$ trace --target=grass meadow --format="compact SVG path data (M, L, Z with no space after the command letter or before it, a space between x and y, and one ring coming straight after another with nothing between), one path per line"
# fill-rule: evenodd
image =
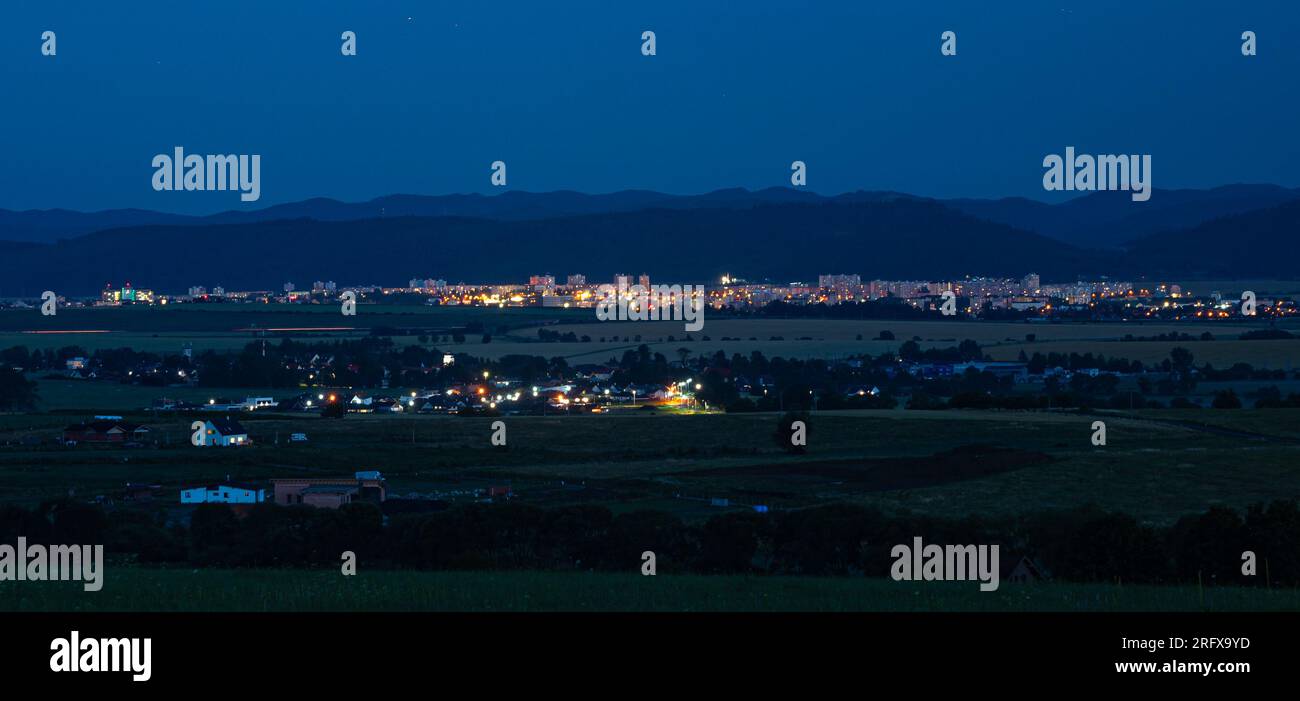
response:
M164 611L223 612L345 611L532 612L783 612L901 611L905 612L1104 611L1292 611L1300 609L1300 589L1134 586L1115 584L1002 583L996 592L980 592L977 582L895 582L889 579L695 575L570 572L366 571L361 562L356 576L344 577L336 570L199 570L106 566L102 591L86 593L79 582L0 582L0 611L123 612Z
M115 494L128 481L161 484L163 503L174 503L181 485L225 479L252 480L311 475L342 475L373 468L386 474L392 495L462 491L509 483L519 498L538 505L601 504L616 510L663 508L688 519L703 519L723 509L709 505L712 498L729 499L735 510L759 503L779 510L842 501L874 506L888 512L1003 515L1092 504L1133 514L1145 523L1164 524L1215 505L1243 508L1250 503L1300 496L1300 444L1294 438L1300 410L1077 412L891 411L814 412L806 455L788 455L773 440L777 413L681 415L615 413L601 416L507 417L508 446L491 446L491 418L352 415L338 421L310 415L255 414L242 419L257 445L240 448L195 448L188 442L190 417L140 415L157 445L143 448L63 446L54 442L69 418L45 415L0 416L0 486L0 502L29 504L73 492L84 497ZM977 477L944 474L953 450L988 453ZM1091 445L1092 421L1107 421L1108 445ZM289 444L289 434L306 432L309 443ZM25 436L35 436L37 445L22 445Z
M688 335L681 322L595 322L592 310L534 308L429 307L414 305L359 305L356 317L343 317L333 305L293 305L198 304L161 307L70 308L46 318L34 310L0 310L0 348L18 345L49 350L74 345L90 350L125 347L161 353L178 353L189 343L195 352L235 350L257 339L338 340L366 337L376 327L419 329L419 333L391 336L398 345L423 343L444 350L492 359L512 354L564 357L572 364L602 363L642 344L675 360L683 347L693 356L760 352L767 356L836 359L858 354L894 353L903 342L915 339L923 348L948 347L973 338L996 360L1013 360L1022 352L1088 352L1158 363L1177 345L1191 349L1199 361L1224 366L1241 361L1268 368L1300 367L1300 339L1241 342L1235 337L1262 324L1195 322L1004 323L1000 322L730 318L706 313L704 330ZM1126 334L1138 338L1174 333L1199 335L1209 331L1216 340L1194 342L1122 341ZM494 339L482 344L480 333L467 334L462 343L436 341L467 324L480 324ZM538 342L537 331L542 328L589 337L590 342ZM895 340L877 340L883 330L891 332ZM434 337L421 343L420 334Z

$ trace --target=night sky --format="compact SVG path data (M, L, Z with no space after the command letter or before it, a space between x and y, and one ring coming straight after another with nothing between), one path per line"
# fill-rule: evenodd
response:
M808 188L815 191L894 190L939 197L1052 197L1042 189L1042 158L1074 145L1081 153L1152 153L1156 188L1203 187L1242 182L1300 186L1296 129L1300 100L1300 3L1111 0L1014 2L716 0L427 2L226 0L221 2L7 0L0 9L0 149L0 208L98 209L132 207L191 213L256 208L320 195L353 201L394 193L492 192L489 165L500 158L509 165L509 189L603 192L635 188L690 194L728 187L788 186L791 160L808 163ZM261 154L261 200L247 204L230 193L154 192L150 160L176 146L192 153ZM1242 57L1240 34L1247 29L1258 34L1259 56ZM358 57L343 57L339 51L344 29L358 33ZM958 56L940 56L940 33L958 32ZM41 56L41 32L56 31L58 56ZM640 54L643 30L657 32L657 56Z

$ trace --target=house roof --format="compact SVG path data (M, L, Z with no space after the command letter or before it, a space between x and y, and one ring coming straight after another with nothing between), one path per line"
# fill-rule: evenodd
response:
M304 494L354 494L358 492L358 488L354 486L336 485L314 485L308 487L301 492Z
M185 485L182 489L186 491L196 489L217 490L223 487L252 491L258 491L262 488L251 484L228 482L220 482L222 483L201 484Z
M340 485L355 486L358 480L354 477L317 478L307 477L296 477L294 478L274 478L270 481L274 484L284 484L288 485L305 484L309 486L314 485Z
M210 419L208 420L218 432L223 435L229 435L246 434L247 432L238 421L227 417Z
M120 432L127 433L133 433L140 430L147 431L148 429L142 426L119 421L105 420L96 420L70 425L64 429L68 432L89 432L102 434L106 434L116 429Z
M1032 575L1039 579L1051 579L1051 572L1037 559L1021 555L1023 556L1002 559L1000 563L1000 575L1004 578L1009 577L1015 569L1019 567L1023 564L1026 570Z

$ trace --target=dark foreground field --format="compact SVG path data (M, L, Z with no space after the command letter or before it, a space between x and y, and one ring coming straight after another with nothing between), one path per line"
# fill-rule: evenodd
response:
M840 578L614 574L600 573L363 571L349 578L331 570L196 570L128 567L106 571L103 591L87 594L78 582L0 583L0 611L451 611L830 611L1300 611L1300 590L1223 587L1165 587L1098 584L1003 584L996 592L981 593L976 582L895 582L885 579Z
M691 521L761 503L778 510L842 502L942 516L1000 516L1092 505L1131 514L1146 524L1165 525L1216 505L1242 510L1251 504L1300 497L1300 410L1146 411L1090 414L994 411L906 411L816 412L811 416L808 453L790 456L773 441L778 414L508 417L509 448L491 446L491 418L350 416L340 421L300 415L258 414L245 420L256 447L201 450L188 444L189 417L138 415L159 446L133 449L57 446L61 428L84 415L20 415L0 417L0 477L0 504L31 506L49 498L113 496L128 482L162 484L158 500L144 510L178 509L180 486L229 479L260 482L276 477L349 475L358 470L380 469L389 481L389 496L444 495L500 484L512 485L517 502L545 507L598 503L620 512L642 509L666 510ZM1106 447L1091 445L1091 423L1105 418L1110 437ZM290 445L288 435L306 431L311 442ZM712 498L728 499L730 507L710 506ZM20 445L24 436L36 436L39 445Z

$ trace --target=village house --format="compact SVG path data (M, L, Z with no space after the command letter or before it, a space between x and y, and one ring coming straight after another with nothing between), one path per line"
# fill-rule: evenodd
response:
M248 411L253 411L257 409L262 409L275 407L277 403L273 397L247 397L243 403L243 408Z
M1016 558L1003 560L1000 567L1001 580L1006 582L1021 583L1027 583L1047 581L1051 579L1051 574L1043 564L1035 558L1021 556Z
M65 427L63 434L64 443L71 446L80 443L96 443L121 444L131 441L140 441L147 437L149 429L143 426L122 421L120 417L97 417L93 420Z
M337 509L346 504L358 502L380 503L386 499L386 482L378 471L356 472L353 478L289 478L272 480L275 503L281 505L295 505L299 504L321 508Z
M306 412L311 411L319 411L322 405L313 395L305 394L290 398L280 401L276 407L278 411Z
M200 504L209 503L232 504L250 504L261 503L265 501L266 494L265 490L250 485L225 482L222 483L182 488L180 495L180 504Z
M449 400L431 399L420 406L418 413L424 414L441 413L455 413L465 408L465 403L457 400Z
M205 437L204 446L225 447L251 445L247 432L238 421L226 417L206 420L204 429Z

